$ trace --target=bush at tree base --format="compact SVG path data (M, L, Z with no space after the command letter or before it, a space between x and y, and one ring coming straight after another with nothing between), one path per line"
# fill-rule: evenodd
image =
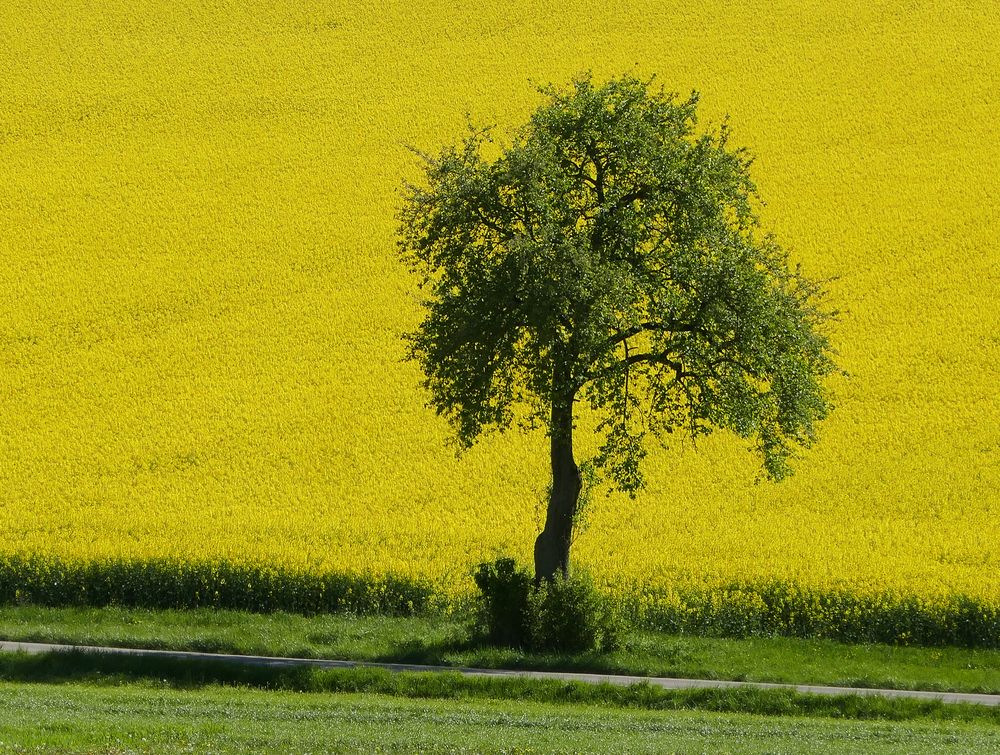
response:
M558 573L553 581L542 580L537 586L528 571L519 567L512 558L499 558L491 562L484 562L477 567L474 577L481 594L479 607L474 624L475 633L488 642L498 645L523 648L539 652L562 652L609 651L617 648L622 628L620 614L612 608L610 601L599 593L592 581L585 573L574 574L567 578Z
M512 558L499 558L494 561L479 564L474 573L474 580L480 592L480 600L477 606L474 621L474 630L479 637L494 645L516 647L525 645L528 637L528 597L532 587L532 578L528 572L518 567Z

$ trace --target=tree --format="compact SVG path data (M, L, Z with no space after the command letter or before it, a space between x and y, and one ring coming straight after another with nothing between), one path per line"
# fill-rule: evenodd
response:
M505 148L495 142L491 129L469 125L466 138L434 155L411 148L421 159L424 185L404 184L398 247L425 292L425 317L417 330L407 334L409 356L422 366L432 407L451 422L460 451L489 429L545 427L549 439L552 479L544 527L534 546L536 580L568 573L570 544L583 481L573 450L575 405L585 400L598 418L600 446L591 466L614 488L634 496L644 483L641 466L650 439L664 443L671 432L694 438L722 427L751 442L768 477L781 480L796 447L809 445L831 405L822 379L835 369L823 324L833 315L821 308L821 286L789 267L787 256L771 234L763 233L755 211L760 199L749 175L751 159L745 149L730 148L727 124L712 132L695 134L697 93L684 100L629 75L597 85L587 73L561 89L548 85L538 90L547 98ZM500 155L491 161L483 155L488 148Z

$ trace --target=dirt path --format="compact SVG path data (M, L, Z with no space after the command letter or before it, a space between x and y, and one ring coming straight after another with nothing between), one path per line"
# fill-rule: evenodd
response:
M910 698L941 701L947 703L971 703L1000 707L1000 695L965 693L863 688L689 679L584 673L518 670L486 669L408 664L364 662L208 653L188 651L159 650L21 642L0 641L0 651L39 654L53 652L79 651L123 655L169 658L181 660L216 660L260 666L281 667L306 665L321 668L340 668L373 667L392 671L433 672L451 671L471 676L509 676L547 680L576 681L595 684L606 683L624 686L641 683L668 689L721 688L791 689L799 693L827 695L872 695L890 698Z

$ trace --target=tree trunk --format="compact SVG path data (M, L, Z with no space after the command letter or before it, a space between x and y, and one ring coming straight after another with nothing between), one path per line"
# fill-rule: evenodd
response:
M552 406L550 436L552 483L544 528L536 540L534 550L536 583L553 579L558 571L567 577L569 568L569 551L576 509L582 485L581 476L573 456L572 434L573 426L573 396L554 398Z

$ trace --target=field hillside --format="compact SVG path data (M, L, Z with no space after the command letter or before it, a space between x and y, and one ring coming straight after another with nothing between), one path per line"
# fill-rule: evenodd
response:
M674 590L775 582L806 590L908 596L930 604L960 594L1000 610L1000 17L988 0L674 3L649 0L469 3L416 0L407 3L60 1L41 4L13 0L0 15L0 555L57 558L68 564L158 558L231 561L315 572L423 578L449 596L471 589L469 566L502 550L529 559L548 476L546 440L540 434L491 436L460 459L447 444L448 425L425 406L418 368L404 361L400 335L420 320L415 282L395 255L399 186L421 174L407 144L433 152L465 135L465 114L507 136L543 101L533 84L562 83L590 68L599 80L624 73L655 77L671 92L700 91L700 127L711 128L728 114L734 142L752 149L764 221L809 276L832 280L828 304L842 313L830 333L847 376L832 381L837 407L787 482L755 484L759 471L747 447L723 433L649 455L649 488L637 497L594 495L573 556L611 590L654 604ZM582 437L578 457L596 445Z

